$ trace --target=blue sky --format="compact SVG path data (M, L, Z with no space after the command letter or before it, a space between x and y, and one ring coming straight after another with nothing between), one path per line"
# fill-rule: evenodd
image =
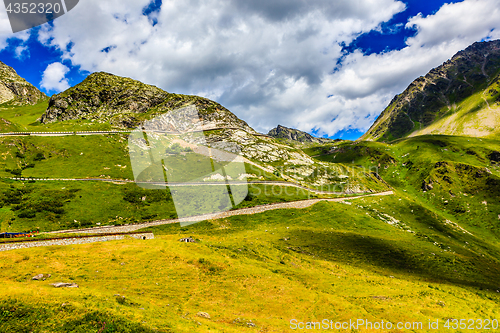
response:
M20 75L49 95L56 93L82 81L90 72L103 71L134 78L171 92L200 95L216 100L262 133L279 124L300 129L319 136L349 139L355 139L365 132L395 94L402 92L411 81L450 58L458 51L477 41L500 38L500 4L492 0L438 1L416 1L372 0L340 1L318 0L228 1L223 5L215 0L202 0L164 3L160 0L109 0L103 3L97 0L82 0L72 11L52 22L21 33L9 34L5 12L0 18L0 60L16 69Z

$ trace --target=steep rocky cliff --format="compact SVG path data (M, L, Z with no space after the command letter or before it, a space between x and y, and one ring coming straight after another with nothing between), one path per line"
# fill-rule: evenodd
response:
M0 62L0 104L8 102L15 105L27 105L25 104L33 105L38 103L39 101L47 98L47 96L41 92L35 87L17 74L17 73L12 67L8 66L2 62Z

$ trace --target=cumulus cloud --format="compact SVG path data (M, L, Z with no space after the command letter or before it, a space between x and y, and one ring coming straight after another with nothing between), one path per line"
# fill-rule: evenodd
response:
M151 0L86 0L69 13L55 21L53 27L46 25L39 31L39 41L61 50L64 59L86 71L105 71L154 84L170 92L201 95L218 101L259 131L266 131L280 123L308 131L315 129L321 134L333 135L341 129L367 129L396 93L401 92L411 81L449 58L457 51L476 41L488 36L495 37L500 27L500 21L496 20L500 6L495 0L466 0L461 3L446 5L433 15L412 17L405 27L417 29L416 37L408 39L406 47L401 50L369 55L356 51L347 55L342 53L342 45L350 43L359 35L381 27L381 23L389 20L397 13L405 9L404 3L393 0L361 0L341 1L319 0L278 0L274 1L214 0L164 1L160 9L149 16L143 14Z
M155 15L156 25L143 13L143 9L149 5L149 0L112 0L106 1L88 0L79 4L72 12L54 21L54 27L45 26L39 33L39 41L62 50L64 59L86 71L105 71L129 77L159 86L167 91L201 95L217 100L262 132L281 122L298 127L305 112L312 112L324 104L327 94L323 84L341 54L341 43L349 43L360 34L370 31L406 7L403 3L392 0L325 1L257 1L253 2L212 0L198 1L163 1L162 7Z
M70 69L62 63L56 62L48 65L42 76L42 80L40 83L40 87L44 89L48 92L52 91L57 93L65 90L70 87L68 80L66 76Z
M344 57L340 69L325 80L325 85L330 87L330 94L334 95L333 99L345 107L343 117L350 117L351 121L346 127L344 123L338 121L321 126L322 131L329 134L344 128L354 128L365 130L370 126L375 118L388 104L395 94L402 92L415 78L425 74L431 69L438 66L450 58L456 53L476 41L500 38L500 23L497 19L500 9L500 3L494 0L467 0L459 3L443 5L435 14L424 17L421 14L409 19L405 27L417 29L417 34L413 37L408 39L406 48L377 54L366 55L356 51Z

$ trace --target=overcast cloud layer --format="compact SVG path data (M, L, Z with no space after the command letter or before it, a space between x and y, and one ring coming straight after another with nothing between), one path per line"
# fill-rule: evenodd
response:
M258 130L264 132L279 124L308 131L315 129L330 136L343 129L367 129L396 93L400 93L412 80L445 61L458 51L481 38L500 38L500 3L495 0L471 0L443 6L436 14L425 17L417 16L410 19L406 27L418 29L417 35L407 40L407 46L401 50L365 56L359 51L342 55L342 43L348 44L361 34L377 28L406 7L402 2L390 0L309 1L299 0L234 0L164 1L161 9L146 16L142 13L151 0L87 0L81 2L72 12L54 21L54 26L45 25L39 33L39 41L63 51L63 60L90 72L105 71L156 85L170 92L202 95L221 103ZM53 90L63 89L67 83L64 78L66 71L62 64L51 64L45 73L43 84Z

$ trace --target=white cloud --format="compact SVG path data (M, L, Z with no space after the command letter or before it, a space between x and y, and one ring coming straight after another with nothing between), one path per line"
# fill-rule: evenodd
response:
M500 29L499 10L500 4L493 0L466 0L461 3L446 5L433 15L425 17L418 16L411 19L406 26L415 26L419 34L407 41L407 47L401 50L366 56L357 51L346 56L337 71L331 74L342 54L341 42L348 44L360 34L380 28L380 24L405 8L403 3L394 0L308 1L297 0L255 1L231 0L200 0L182 1L164 0L161 9L154 17L158 22L155 26L142 12L151 0L86 0L68 14L54 21L54 27L44 26L39 33L39 40L47 45L55 46L63 52L63 59L87 71L105 71L150 83L172 92L203 95L221 103L258 130L266 131L279 123L305 130L318 129L320 133L332 135L339 130L347 128L367 129L396 93L400 92L415 78L449 58L457 51L486 36L496 37Z
M341 42L349 43L360 34L371 30L405 8L404 4L393 0L317 1L258 1L252 2L216 0L194 1L164 1L155 26L141 12L150 0L89 0L81 3L68 14L54 21L54 29L43 28L39 35L39 41L55 46L64 52L63 58L90 72L101 70L151 83L171 92L204 95L220 102L259 130L268 130L279 122L307 129L301 123L306 110L313 112L324 105L328 91L324 86L325 79L341 55Z
M70 69L66 66L61 63L57 62L48 65L42 76L42 80L40 83L40 87L44 89L48 92L53 91L57 93L62 91L68 89L70 86L67 78L65 78Z
M456 53L473 43L485 39L495 39L500 37L500 23L498 19L500 12L500 3L495 0L467 0L459 3L443 5L435 14L425 17L418 15L410 19L406 26L410 28L416 28L418 33L414 37L407 39L407 46L400 50L365 56L359 52L354 52L346 56L339 71L325 79L325 86L329 86L333 95L340 105L344 107L342 116L350 118L350 128L368 129L372 122L366 119L373 120L388 104L395 94L402 92L415 78L425 74L431 69L440 65L452 57ZM343 128L345 123L337 121L333 123L328 123L321 127L324 132L329 134Z

